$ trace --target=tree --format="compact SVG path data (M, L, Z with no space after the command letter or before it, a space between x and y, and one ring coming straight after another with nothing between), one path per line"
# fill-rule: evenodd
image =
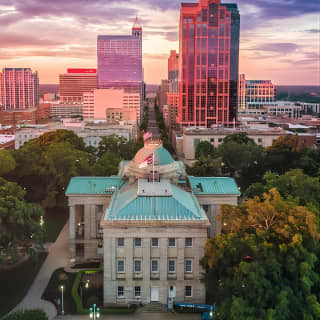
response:
M15 183L7 181L0 177L0 235L1 233L0 242L0 246L2 250L6 251L12 248L16 248L19 246L28 247L36 243L40 244L43 239L43 228L40 224L40 219L44 212L40 206L36 204L26 203L24 199L26 192L19 186Z
M267 170L278 173L278 174L282 174L287 171L294 167L294 163L298 160L299 156L300 146L299 148L298 137L294 135L288 135L284 136L281 136L275 141L271 147L267 148L267 153L265 163Z
M255 319L262 320L269 319L282 320L319 319L320 277L318 273L319 263L318 256L320 252L318 212L311 212L305 207L297 206L294 201L283 199L277 190L272 189L261 198L256 197L245 202L239 207L231 206L223 206L218 216L222 221L223 233L207 241L204 258L202 262L207 271L205 278L208 294L209 303L217 303L216 319Z
M221 159L213 159L210 157L205 157L201 156L191 167L189 166L186 167L188 175L201 176L220 176L221 174Z
M102 137L98 147L98 157L100 157L105 153L107 152L120 155L120 149L122 145L126 145L127 141L124 137L115 135L116 134L112 134L112 135Z
M0 177L2 177L14 170L16 166L16 164L15 160L11 154L10 151L6 150L0 150Z
M294 164L293 167L303 169L304 173L305 173L310 176L316 177L320 177L320 149L305 148L300 151L299 156L299 157Z
M248 197L261 196L265 192L273 188L277 189L281 195L283 197L287 199L294 198L298 204L304 206L311 205L319 209L320 209L320 182L319 178L311 177L303 173L302 169L294 169L289 171L282 175L279 175L269 172L266 173L263 178L264 184L260 183L253 184L246 190L245 195Z
M71 144L73 147L79 150L83 150L85 149L85 145L83 139L77 136L74 132L69 130L59 129L59 130L48 132L42 135L38 138L30 141L33 143L36 143L45 148L55 143L62 143L62 142Z
M16 162L16 168L11 173L7 175L8 180L13 181L17 183L23 188L27 191L26 198L27 202L36 202L40 203L47 195L47 189L51 179L50 175L49 164L42 149L40 145L35 143L27 143L17 150L13 150L12 154Z
M218 155L222 158L222 163L223 165L222 172L236 178L242 190L246 189L252 182L260 181L265 170L264 166L265 154L264 148L256 144L250 139L246 137L246 134L233 134L225 138L223 143L219 147L217 151Z
M118 166L120 162L120 158L119 156L109 152L106 152L100 157L96 163L93 168L93 171L94 175L99 176L107 176L116 175L118 171Z
M228 135L223 139L223 143L231 143L231 142L239 144L255 144L254 140L248 137L248 136L247 132L242 132L238 133L234 133L230 135Z
M92 169L90 165L90 160L91 156L87 153L78 149L73 148L70 143L60 142L62 143L54 143L50 145L44 155L49 167L50 180L47 189L47 196L43 204L46 206L50 207L58 205L64 205L66 201L65 192L70 180L74 176L90 176L92 173Z
M198 145L196 149L196 152L195 157L198 161L200 157L212 157L212 159L215 155L215 149L213 145L207 141L201 141Z

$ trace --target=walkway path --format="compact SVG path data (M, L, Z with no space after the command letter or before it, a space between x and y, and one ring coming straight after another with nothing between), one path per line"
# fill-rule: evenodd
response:
M44 310L47 314L49 319L50 320L56 317L57 313L55 306L51 303L47 301L40 299L48 283L53 272L58 268L67 266L69 257L68 254L69 221L67 222L58 237L56 242L49 247L49 253L45 261L40 270L27 294L24 298L14 309L14 311L21 309L29 309L40 308Z

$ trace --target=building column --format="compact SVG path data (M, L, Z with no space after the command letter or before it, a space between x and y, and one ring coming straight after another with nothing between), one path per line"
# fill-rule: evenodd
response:
M142 268L143 272L142 291L142 296L143 302L150 302L151 298L150 296L151 292L151 288L150 275L151 271L150 270L151 267L150 262L150 238L144 238L142 239L143 243L142 245L143 247L143 257Z
M75 239L76 231L76 212L74 204L73 206L69 206L69 239Z
M96 236L97 231L96 228L97 230L96 213L96 207L95 205L91 205L90 216L91 233L90 235L92 239L96 238L97 234Z
M89 240L91 237L91 218L90 220L91 212L91 205L84 205L84 238L85 240Z
M104 237L104 293L104 305L112 303L116 303L116 299L117 291L116 285L115 260L115 240L114 238L110 238Z
M74 242L76 235L76 212L74 204L73 206L69 206L69 253L70 259L74 259L76 255L76 246Z
M177 260L176 265L177 279L176 284L177 282L176 289L176 301L184 301L184 286L182 285L183 286L179 285L184 283L184 267L185 247L185 238L178 238L177 240L176 238L177 246Z
M160 249L160 283L166 285L161 285L160 288L160 302L163 304L167 304L168 292L168 288L166 284L167 283L168 267L168 239L166 238L161 238L159 239Z

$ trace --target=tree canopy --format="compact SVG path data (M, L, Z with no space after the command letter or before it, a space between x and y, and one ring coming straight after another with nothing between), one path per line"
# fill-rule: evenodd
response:
M318 177L311 177L303 173L302 169L292 169L284 174L280 175L270 172L270 171L265 174L263 178L263 183L257 183L253 184L246 190L245 195L249 197L260 196L265 192L275 187L283 197L288 199L291 198L295 199L298 204L304 206L310 205L314 206L320 210L320 181Z
M44 213L43 209L37 204L26 203L24 199L26 192L19 186L15 183L9 182L2 178L0 178L0 235L1 233L0 242L0 248L5 251L20 246L25 247L37 243L42 243L44 229L40 224L40 220Z
M12 156L9 150L4 150L0 149L0 177L3 177L15 169L16 165L15 159Z
M305 207L297 206L296 201L284 200L276 189L272 189L261 197L256 197L245 202L240 207L223 206L220 212L220 217L222 221L223 233L207 241L204 260L202 262L207 271L206 278L208 302L217 304L216 319L263 320L272 320L319 319L320 315L320 306L319 302L320 294L320 277L318 273L319 264L318 255L320 251L319 244L319 225L317 217L318 213L310 211Z
M213 145L210 142L206 141L201 141L198 145L196 149L196 152L195 157L198 161L200 157L214 157L215 155L215 149Z

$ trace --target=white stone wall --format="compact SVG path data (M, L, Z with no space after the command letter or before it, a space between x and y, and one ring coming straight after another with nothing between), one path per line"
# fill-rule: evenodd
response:
M196 135L198 134L186 135L184 133L183 138L182 149L179 153L187 160L195 160L195 140L198 139L201 141L207 141L213 145L216 148L223 143L223 139L225 138L226 134L213 133L206 135L202 134ZM250 134L249 132L248 136L252 139L259 145L263 147L268 147L272 145L274 141L278 139L281 135L280 133L276 133L268 135L263 133L259 134ZM234 133L233 131L229 134Z
M188 301L196 303L205 303L205 289L204 284L200 281L203 270L199 263L204 254L204 249L207 237L207 228L192 227L192 221L190 221L190 226L161 228L157 227L140 228L136 227L120 228L104 228L104 304L125 304L131 302L139 302L148 303L151 299L151 287L159 287L159 302L163 304L167 303L169 289L170 285L175 287L176 295L175 301ZM138 275L134 271L134 259L142 259L142 271ZM125 273L117 273L117 259L121 259L125 260ZM168 260L176 260L176 273L168 273ZM192 259L192 272L185 274L185 259ZM151 260L158 260L159 273L151 272ZM185 297L184 292L186 285L191 285L193 293L191 298ZM122 299L117 296L117 290L118 286L124 286L125 295ZM190 237L194 240L192 248L185 248L185 238ZM123 248L117 248L117 238L125 237L125 243ZM135 298L134 291L135 286L141 287L141 298ZM142 246L138 248L134 247L134 238L142 238ZM176 238L176 247L168 247L168 238ZM152 238L159 238L159 247L152 247Z

